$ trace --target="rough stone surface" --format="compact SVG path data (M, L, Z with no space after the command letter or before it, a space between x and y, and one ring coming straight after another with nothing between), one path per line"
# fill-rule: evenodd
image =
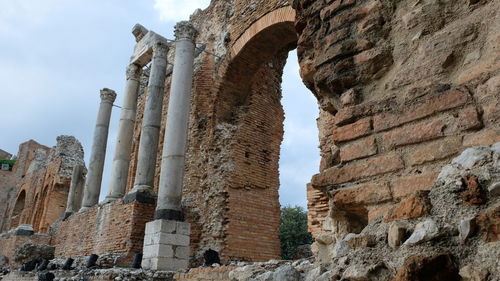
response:
M23 264L27 263L31 261L40 261L44 259L49 260L54 259L55 247L47 245L27 244L29 243L23 245L17 249L14 257L14 261L18 263Z

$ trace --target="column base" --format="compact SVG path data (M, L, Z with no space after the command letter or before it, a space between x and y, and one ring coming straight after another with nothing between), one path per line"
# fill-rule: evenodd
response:
M136 201L141 203L154 204L157 196L152 192L148 189L144 189L134 190L135 188L124 197L123 198L123 202L126 204Z
M155 220L163 219L164 220L184 221L184 216L182 212L182 211L170 209L160 209L155 211L155 217L154 215Z
M16 236L31 236L35 233L33 228L32 225L28 224L22 224L11 230Z
M61 218L62 221L64 221L74 213L75 212L66 212L62 214L60 218Z
M143 269L171 271L176 271L182 269L186 269L189 267L190 247L190 223L168 220L164 220L160 219L147 223L144 238L143 258L141 264Z
M92 207L81 207L79 211L78 212L78 213L82 213L90 209Z
M124 197L122 196L115 197L107 196L106 196L103 202L105 204L113 202L122 198Z

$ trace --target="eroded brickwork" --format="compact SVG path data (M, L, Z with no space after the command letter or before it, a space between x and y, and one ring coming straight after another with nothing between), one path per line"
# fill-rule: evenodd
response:
M441 167L465 148L474 145L490 145L500 140L498 101L500 97L498 80L499 38L498 1L453 1L358 1L297 1L298 14L296 26L300 34L298 50L302 76L306 84L318 98L321 106L319 124L322 159L321 173L313 177L312 186L316 192L310 191L310 198L320 199L318 192L328 192L332 206L331 214L346 212L348 217L355 216L364 224L390 212L416 191L430 189ZM312 205L311 215L321 209ZM321 231L311 226L311 230L317 234Z
M121 258L118 263L122 265L129 265L135 253L141 253L144 239L145 224L153 219L154 209L155 205L136 202L128 204L123 204L120 200L115 202L92 208L86 212L73 215L66 220L58 223L57 228L53 232L53 236L51 244L56 246L56 257L64 258L69 257L88 256L92 254L102 255L108 253L113 253L120 254Z

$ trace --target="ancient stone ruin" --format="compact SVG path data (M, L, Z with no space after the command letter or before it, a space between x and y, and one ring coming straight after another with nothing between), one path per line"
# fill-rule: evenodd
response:
M136 43L126 74L126 86L119 124L111 124L109 119L116 92L103 88L89 164L85 169L81 144L72 137L60 136L54 149L30 141L21 145L13 171L0 171L0 277L5 272L3 280L240 280L374 280L415 281L453 280L500 281L500 34L500 0L262 0L242 1L213 0L207 9L195 11L188 22L177 23L173 42L139 24L132 29ZM313 258L281 262L278 227L280 218L278 163L283 133L284 112L280 102L283 68L290 51L296 48L303 82L318 100L321 165L307 187L309 231L314 235ZM113 157L109 192L103 202L99 202L104 158ZM109 125L119 127L116 152L105 153ZM210 249L217 253L221 263L203 267L205 253ZM20 258L32 255L40 258L29 260ZM45 255L54 255L47 264ZM27 270L30 264L39 270Z

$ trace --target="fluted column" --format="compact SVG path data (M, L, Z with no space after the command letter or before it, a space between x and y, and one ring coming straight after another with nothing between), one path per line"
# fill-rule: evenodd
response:
M86 181L85 183L84 194L81 211L83 211L97 204L99 199L100 192L105 158L109 127L110 120L112 109L112 105L116 98L116 93L112 90L105 88L100 91L101 101L97 118L91 154L90 156L89 167Z
M132 144L134 128L136 113L137 101L140 83L141 68L135 64L130 64L128 67L126 72L127 78L123 102L119 124L119 128L115 153L112 165L110 182L108 195L106 197L105 202L108 202L120 199L124 196L127 182L132 150Z
M145 107L138 153L138 159L134 187L124 199L126 203L135 200L141 201L146 199L152 195L152 190L154 178L161 119L166 73L168 46L163 43L159 42L153 46L153 56L150 73L147 97Z
M158 199L155 215L155 219L175 220L182 221L183 217L181 210L181 205L183 180L185 165L185 156L188 128L192 86L193 82L193 72L195 41L198 31L188 22L181 22L176 25L175 30L176 41L175 44L175 57L170 95L167 115L167 119L162 159Z

